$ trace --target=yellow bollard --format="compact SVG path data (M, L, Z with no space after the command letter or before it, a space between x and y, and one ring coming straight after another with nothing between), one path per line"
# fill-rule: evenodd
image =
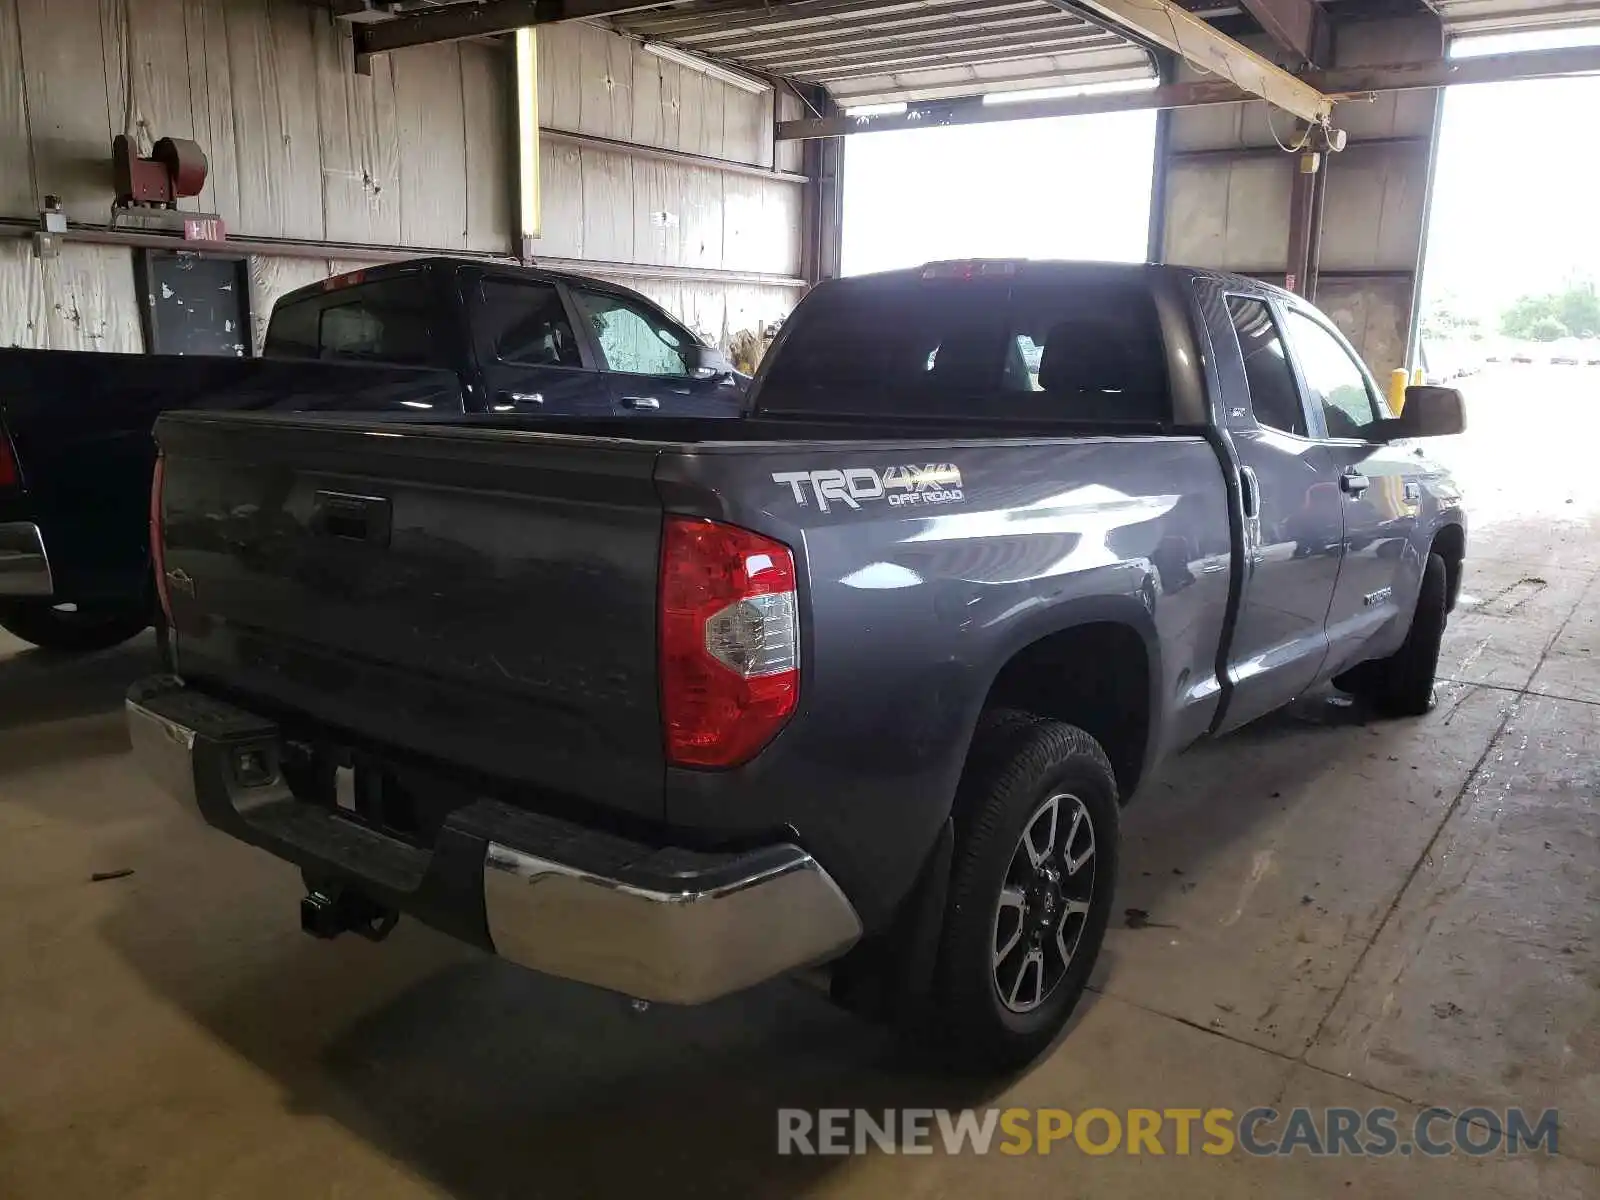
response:
M1403 368L1396 368L1391 373L1388 398L1392 414L1399 417L1403 409L1405 400L1405 392L1410 379L1408 372Z
M1422 367L1415 367L1412 373L1411 384L1418 386L1424 385L1426 381L1424 371Z

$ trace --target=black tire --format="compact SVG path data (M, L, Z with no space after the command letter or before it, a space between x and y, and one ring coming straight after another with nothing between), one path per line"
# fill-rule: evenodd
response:
M1052 1042L1081 998L1103 941L1115 889L1120 818L1116 780L1105 754L1092 737L1072 725L1004 711L985 718L975 738L957 796L956 839L934 999L933 1034L965 1067L998 1072L1028 1063ZM1052 804L1056 813L1047 845L1043 823Z
M114 646L137 635L151 623L148 606L125 607L121 606L100 607L82 606L76 611L57 609L46 602L7 606L0 610L0 625L19 639L53 652L74 654L94 652Z
M1442 556L1430 553L1426 563L1410 629L1399 651L1387 658L1365 663L1335 678L1335 684L1368 702L1385 716L1419 716L1431 711L1442 638L1447 623L1448 572Z

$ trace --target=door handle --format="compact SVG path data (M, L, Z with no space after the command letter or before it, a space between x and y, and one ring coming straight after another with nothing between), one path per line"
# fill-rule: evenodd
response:
M389 498L330 491L317 491L314 495L309 527L314 534L339 539L364 542L382 547L389 546L392 516Z
M1245 466L1240 468L1241 498L1244 515L1247 519L1256 519L1260 517L1261 505L1260 489L1258 477L1251 467Z
M660 408L660 402L657 398L642 396L623 396L622 400L623 404L631 408L650 410L656 410Z
M1359 498L1370 485L1370 481L1368 477L1360 472L1352 469L1342 474L1340 478L1340 489L1353 498Z
M504 399L515 405L542 405L544 401L543 393L512 391L501 394Z

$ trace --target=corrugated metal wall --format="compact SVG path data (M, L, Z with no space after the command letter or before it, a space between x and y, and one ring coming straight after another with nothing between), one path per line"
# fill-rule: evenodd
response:
M353 73L350 33L321 7L292 0L0 0L0 218L34 219L44 193L60 195L73 222L106 224L111 202L110 139L125 131L146 150L160 136L193 137L208 153L211 171L204 193L182 207L219 214L234 235L510 255L515 245L514 63L508 45L473 41L410 49L375 59L370 77ZM800 184L582 146L550 137L542 144L544 231L536 255L626 265L599 272L649 294L703 333L720 340L787 313L800 291L770 284L649 277L649 267L686 267L790 277L800 274ZM800 115L792 95L752 94L645 53L636 42L578 23L540 32L541 123L552 128L772 168L774 105L785 118ZM0 237L0 344L140 350L131 250L67 243L58 259L38 260L26 240ZM251 257L252 305L257 337L278 294L355 264L259 255ZM777 169L798 171L799 146L778 149Z
M543 227L534 255L644 265L700 268L796 277L801 271L800 183L656 159L546 136L541 143ZM799 101L786 92L753 94L646 52L637 42L580 22L539 29L539 119L546 128L792 172L799 170L799 143L773 146L774 105L784 120L799 115ZM726 345L734 333L784 316L799 296L797 288L716 281L654 279L631 272L610 277L651 296L703 334Z
M1369 104L1341 104L1335 122L1349 134L1349 146L1328 161L1317 302L1349 337L1381 380L1404 361L1425 225L1429 159L1435 120L1436 92L1415 91L1382 94ZM1168 262L1228 269L1282 282L1288 256L1290 197L1296 158L1275 148L1274 135L1286 141L1294 131L1294 120L1279 112L1269 129L1267 105L1253 103L1173 111L1169 134L1163 256ZM1335 49L1336 66L1436 59L1440 53L1438 23L1430 19L1372 22L1341 27Z

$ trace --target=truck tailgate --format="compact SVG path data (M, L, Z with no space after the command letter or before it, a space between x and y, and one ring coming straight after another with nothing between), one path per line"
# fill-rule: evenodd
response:
M165 568L183 676L350 735L352 741L472 766L486 777L575 797L652 818L662 814L663 762L656 684L656 597L661 511L652 481L657 448L653 443L432 426L420 437L414 428L238 414L173 414L156 427L164 459Z

